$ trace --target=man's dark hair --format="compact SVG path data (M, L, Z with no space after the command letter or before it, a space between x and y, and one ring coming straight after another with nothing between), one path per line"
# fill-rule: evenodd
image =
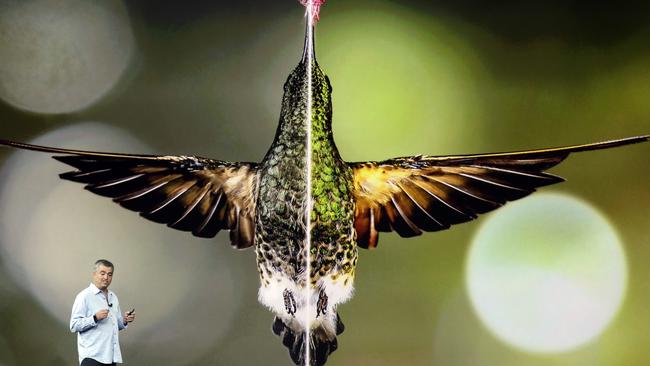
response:
M113 268L114 270L114 266L113 263L105 259L100 259L96 261L94 265L94 271L96 271L99 267L101 265L107 267Z

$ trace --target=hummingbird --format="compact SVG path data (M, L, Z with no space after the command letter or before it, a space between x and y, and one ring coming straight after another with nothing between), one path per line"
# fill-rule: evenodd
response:
M404 238L447 229L454 225L470 221L511 201L525 197L540 187L558 183L564 179L546 172L572 153L610 148L648 141L649 135L564 147L512 152L440 156L416 155L379 161L347 162L339 154L332 132L332 85L317 61L314 49L314 30L322 0L300 0L308 8L302 57L285 82L278 127L267 153L260 162L230 162L196 156L144 155L73 150L0 140L1 145L53 154L53 158L75 169L59 175L63 179L84 184L90 192L110 198L122 207L137 212L144 218L204 238L212 238L222 230L228 230L231 244L236 249L254 248L260 283L258 301L275 314L272 330L288 350L291 359L297 366L322 366L338 347L337 338L345 329L336 309L352 297L359 250L377 248L379 232L395 232Z

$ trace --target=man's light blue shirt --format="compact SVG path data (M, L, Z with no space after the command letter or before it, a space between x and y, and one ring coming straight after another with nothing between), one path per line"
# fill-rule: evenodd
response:
M91 358L101 363L123 363L119 344L118 331L126 328L120 308L118 298L112 291L108 290L108 300L103 293L91 282L90 286L81 291L76 297L73 305L70 322L70 331L78 333L78 341L79 363L85 358ZM95 323L93 316L102 309L109 309L108 317Z

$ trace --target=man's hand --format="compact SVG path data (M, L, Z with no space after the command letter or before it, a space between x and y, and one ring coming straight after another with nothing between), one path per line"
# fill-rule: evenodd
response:
M124 325L128 325L126 324L133 322L135 319L135 313L125 312L123 317L124 323Z
M96 321L98 322L108 317L109 313L109 310L107 309L102 309L95 314Z

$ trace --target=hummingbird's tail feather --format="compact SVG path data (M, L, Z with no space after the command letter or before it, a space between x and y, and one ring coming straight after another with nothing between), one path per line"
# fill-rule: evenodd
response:
M276 316L272 326L272 332L280 337L284 346L287 347L290 356L295 365L300 366L324 366L330 354L338 348L338 344L336 336L341 334L344 330L344 326L337 313L336 315L335 334L330 334L323 328L316 328L310 333L309 348L309 361L307 361L307 350L305 346L307 335L305 331L297 331L286 325L280 318Z

